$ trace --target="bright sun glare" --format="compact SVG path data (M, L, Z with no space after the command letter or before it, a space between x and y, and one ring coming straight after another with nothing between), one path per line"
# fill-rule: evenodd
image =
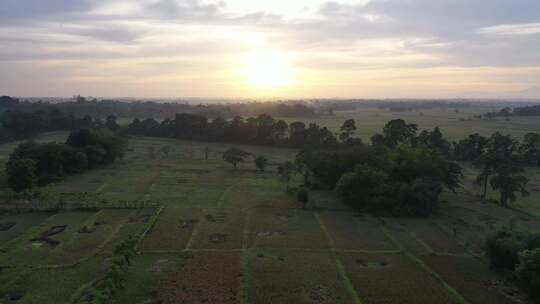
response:
M242 72L243 76L248 84L259 89L272 89L290 84L292 80L292 72L289 63L289 59L286 54L275 51L265 51L263 52L255 52L246 54L242 58L243 67Z

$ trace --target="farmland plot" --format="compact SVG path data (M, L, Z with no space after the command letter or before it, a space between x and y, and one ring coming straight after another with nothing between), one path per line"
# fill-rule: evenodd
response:
M352 213L334 212L321 212L319 216L327 230L335 248L342 249L350 249L376 251L389 251L398 249L391 242L380 229L378 220L372 217L364 216L356 216Z
M334 256L329 252L322 252L278 250L253 250L249 256L249 291L248 295L249 303L266 304L311 303L330 304L337 303L344 304L353 303L353 298L347 289L343 278L338 271Z
M201 210L195 209L174 208L165 208L158 218L157 221L143 241L141 245L141 250L146 251L180 251L186 248L186 247L196 226L200 224L200 216Z
M455 297L444 288L442 284L420 268L402 254L376 254L354 253L343 253L339 255L349 276L363 304L369 304L373 303L382 304L391 304L396 303L409 304L427 304L436 303L440 304L459 303Z
M504 304L515 303L504 295L504 291L498 287L504 285L500 277L488 270L488 267L475 258L467 257L456 257L444 256L426 255L421 258L427 265L441 276L446 282L460 293L465 299L471 303L481 303Z
M329 245L313 213L308 211L293 209L260 208L251 210L250 218L249 239L249 247L270 248L328 248Z

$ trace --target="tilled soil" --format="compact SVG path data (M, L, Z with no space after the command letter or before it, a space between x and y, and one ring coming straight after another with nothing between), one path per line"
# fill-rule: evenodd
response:
M239 292L241 283L241 274L239 253L230 253L207 252L203 253L196 253L192 259L188 260L184 267L174 273L162 282L157 294L159 302L164 304L183 303L195 304L200 303L225 304L240 302Z

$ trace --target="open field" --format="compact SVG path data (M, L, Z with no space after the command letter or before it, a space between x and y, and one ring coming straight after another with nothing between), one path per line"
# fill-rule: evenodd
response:
M540 120L536 117L512 117L508 119L501 117L490 119L484 119L472 118L476 115L481 115L493 111L499 111L501 108L491 108L478 105L468 108L460 108L459 110L439 108L418 110L403 112L393 112L385 109L371 108L362 108L351 111L334 111L335 116L315 119L303 118L286 118L288 122L299 120L307 123L312 122L327 127L334 132L338 131L344 120L349 119L354 119L358 129L355 134L364 140L369 142L370 137L376 133L380 133L383 127L389 120L401 118L408 122L417 124L420 130L431 129L438 126L449 140L458 140L467 136L472 133L479 133L486 136L490 135L495 131L519 137L528 132L538 132L540 129Z
M294 157L295 151L252 146L241 146L255 155L266 155L273 165L265 172L256 172L251 161L240 165L237 171L220 159L219 154L231 145L186 142L165 139L139 138L132 140L126 157L112 166L95 170L46 187L48 192L69 201L80 190L118 207L135 200L151 201L154 205L141 209L78 210L56 213L0 214L0 224L16 223L0 233L0 303L70 303L80 287L98 278L105 271L108 257L116 244L130 235L140 238L139 254L130 268L125 289L115 295L113 303L209 303L408 303L514 303L504 290L492 287L500 278L489 270L480 252L483 241L497 226L511 223L525 229L536 229L540 224L536 219L523 213L482 204L465 192L444 195L440 213L428 220L380 218L357 214L338 202L331 192L313 191L308 209L304 211L275 176L275 164ZM171 146L173 150L168 157L151 157L148 152L151 147ZM205 159L204 150L209 147L209 160ZM55 227L65 227L54 232Z

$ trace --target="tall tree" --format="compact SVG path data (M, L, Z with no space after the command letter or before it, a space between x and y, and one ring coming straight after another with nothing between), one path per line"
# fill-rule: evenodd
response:
M496 166L493 177L490 182L493 189L499 191L500 197L499 201L502 207L507 207L509 203L516 201L516 192L524 196L528 196L529 194L525 187L529 180L524 176L519 174L523 172L523 169L514 163L509 163L504 165Z
M407 124L404 120L400 119L390 120L383 128L383 133L385 137L386 145L390 148L395 148L398 144L403 143L410 143L416 134L418 128L416 124Z
M237 148L230 148L224 152L222 157L225 162L229 162L233 165L235 169L237 168L237 164L245 161L245 160L251 153L245 151Z
M347 119L340 128L339 139L344 143L349 143L349 141L352 137L357 128L353 119Z

